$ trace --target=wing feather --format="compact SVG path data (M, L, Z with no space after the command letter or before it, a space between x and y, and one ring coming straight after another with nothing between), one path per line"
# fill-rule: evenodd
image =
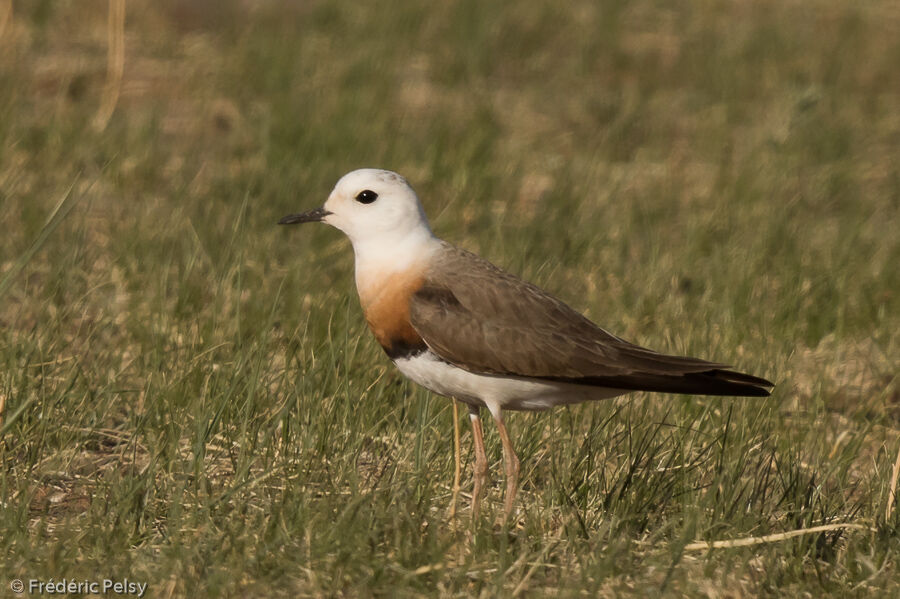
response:
M410 299L410 322L431 350L450 363L474 372L529 377L617 388L730 395L768 395L769 381L729 370L726 365L693 358L662 354L630 343L606 331L556 298L479 257L446 243L426 273L423 285Z

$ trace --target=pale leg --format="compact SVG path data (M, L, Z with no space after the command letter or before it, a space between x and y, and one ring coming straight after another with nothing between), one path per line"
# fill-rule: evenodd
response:
M473 518L477 517L480 511L480 503L483 486L488 474L488 466L483 437L483 430L478 408L470 405L469 412L470 420L472 425L474 446L475 451L474 480L472 502L472 512Z
M452 410L454 438L453 440L454 450L454 477L453 482L450 515L451 519L455 518L460 487L460 475L461 471L460 458L460 439L458 402L454 397Z
M508 517L512 512L513 507L518 485L518 477L520 464L513 447L502 418L502 414L499 411L493 416L500 435L503 448L506 479L507 486L504 503L504 508L505 516Z

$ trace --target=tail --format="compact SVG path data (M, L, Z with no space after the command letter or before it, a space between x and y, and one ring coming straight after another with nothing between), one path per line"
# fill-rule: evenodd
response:
M626 375L590 377L569 380L573 383L635 391L648 391L699 395L761 397L769 396L774 384L766 379L735 371L720 369L713 369L704 371L679 374L638 373Z
M763 378L735 371L715 369L707 372L687 374L684 378L691 381L691 385L697 385L688 393L706 395L741 396L758 396L762 397L769 396L774 384Z

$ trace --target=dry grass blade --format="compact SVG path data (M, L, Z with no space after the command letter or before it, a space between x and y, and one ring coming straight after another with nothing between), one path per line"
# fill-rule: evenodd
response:
M738 539L714 541L705 541L695 542L685 546L684 550L689 551L750 546L777 542L801 536L834 530L847 529L865 530L875 532L872 527L854 523L837 523L802 529L757 537L749 537Z
M553 551L560 542L560 537L558 534L556 538L553 542L547 544L544 548L538 559L532 565L516 586L512 593L513 598L519 596L522 592L526 590L528 582L536 572L538 568L542 566L545 559L549 552ZM560 527L560 534L563 529L565 527Z
M125 11L125 0L110 0L109 5L108 30L108 48L107 77L100 108L94 118L93 125L97 131L104 131L117 105L123 76L125 44L124 35Z
M900 476L900 448L898 448L898 453L893 467L888 499L886 509L886 513L885 517L887 521L891 518L894 506L897 501L897 495L896 495L898 480L898 476Z
M11 22L13 13L13 7L12 0L6 0L0 8L0 39L2 39L7 26Z

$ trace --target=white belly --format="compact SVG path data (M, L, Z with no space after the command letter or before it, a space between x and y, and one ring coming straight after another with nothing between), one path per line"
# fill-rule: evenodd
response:
M498 414L501 409L521 410L544 410L554 406L615 397L628 392L623 390L555 382L521 377L481 374L473 373L440 360L430 350L413 357L396 359L395 363L399 370L411 380L438 394L456 398L470 405L487 407L492 413Z

